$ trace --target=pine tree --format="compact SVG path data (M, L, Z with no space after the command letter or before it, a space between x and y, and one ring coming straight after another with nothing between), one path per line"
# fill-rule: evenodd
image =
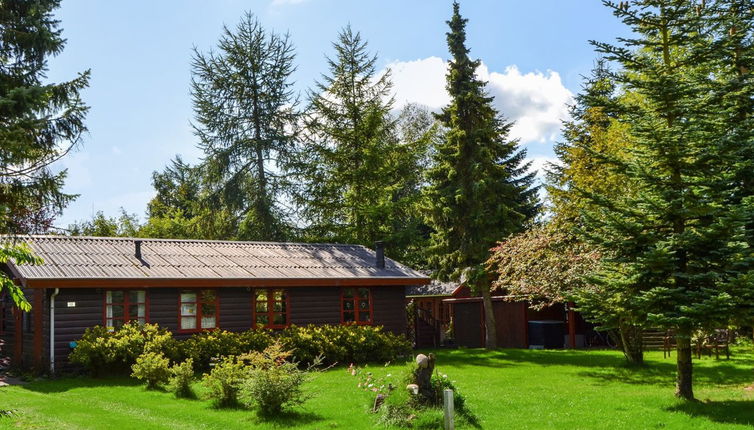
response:
M626 161L615 158L609 161L615 174L625 175L639 192L617 196L583 193L590 201L585 214L587 238L604 251L601 272L594 280L602 287L599 295L582 297L581 307L596 318L610 318L618 313L629 313L650 326L671 328L676 332L677 352L677 373L676 396L693 400L691 338L694 329L725 325L737 307L737 297L751 290L746 282L741 282L739 261L746 258L743 206L728 204L734 182L731 177L730 160L720 148L721 135L714 115L709 115L710 76L708 62L694 47L708 43L703 21L691 2L678 0L636 0L622 3L603 2L634 32L635 37L622 39L622 46L593 42L599 51L623 66L618 80L625 92L638 95L622 102L631 140L631 156Z
M48 166L66 155L78 142L86 130L84 119L88 109L81 100L79 92L88 86L89 70L70 81L58 83L45 83L48 58L61 53L65 44L59 22L54 19L53 12L60 5L58 0L21 1L11 0L0 2L0 124L0 233L8 234L45 232L50 228L54 219L75 196L62 192L66 171L53 172ZM32 263L36 261L27 249L5 239L0 246L0 263L12 257L18 262ZM30 308L21 292L4 274L0 272L0 289L8 289L16 304L25 309Z
M392 103L390 72L378 75L376 68L377 57L368 52L367 44L358 33L346 26L333 46L337 55L328 59L329 71L310 93L299 163L297 173L303 185L297 196L307 240L346 242L371 245L378 240L386 241L388 255L399 258L405 255L418 227L416 211L411 209L418 199L419 165L427 146L423 133L419 133L414 141L402 142L396 119L391 115Z
M480 61L470 59L465 45L467 20L460 16L458 3L454 2L447 42L452 58L447 76L447 89L452 101L437 116L446 130L444 141L436 148L428 175L429 184L425 194L429 224L434 230L431 236L430 263L439 279L463 278L467 284L482 294L485 310L487 348L496 347L495 323L490 294L490 277L485 266L491 248L499 241L514 233L519 232L538 210L533 173L527 173L530 164L524 161L525 151L519 149L518 142L508 137L512 123L505 121L492 105L493 100L485 91L485 83L474 76Z
M289 228L287 214L281 203L286 190L286 182L281 175L287 168L293 145L292 127L296 120L295 106L297 102L292 91L290 77L294 70L294 51L288 36L266 31L251 13L246 13L234 31L225 27L216 52L205 54L195 51L192 67L192 92L195 114L195 133L201 139L200 147L205 153L203 172L208 192L203 205L208 209L223 208L231 215L230 222L235 226L237 238L248 240L282 240L288 235Z

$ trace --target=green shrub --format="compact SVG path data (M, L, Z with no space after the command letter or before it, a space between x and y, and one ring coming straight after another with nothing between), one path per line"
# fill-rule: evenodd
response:
M196 334L182 342L178 348L181 358L192 359L196 368L202 370L208 370L213 360L228 356L235 356L254 351L261 351L272 343L271 331L259 329L240 332L231 332L223 330L217 330Z
M384 331L381 326L337 325L310 325L302 327L292 326L280 332L278 336L287 348L293 351L294 356L299 362L307 364L313 363L319 355L326 364L336 364L378 362L382 363L394 360L398 357L409 354L411 350L411 343L403 336Z
M176 342L169 331L154 324L147 324L141 325L135 322L131 322L114 331L109 331L106 327L98 326L87 329L75 348L69 356L71 362L81 364L94 375L100 375L105 369L110 373L127 373L138 357L146 351L160 352L172 357L176 350Z
M173 365L170 369L171 376L169 382L169 390L174 393L176 397L183 398L191 398L196 397L191 386L194 377L193 360L190 358L181 363Z
M213 400L216 407L232 407L238 405L238 395L241 384L247 376L247 367L244 362L237 357L229 356L221 359L214 365L210 373L204 373L202 380L202 384L207 390L206 398Z
M302 390L302 385L307 381L309 374L309 369L301 369L296 362L290 361L292 351L286 351L281 343L275 342L261 352L252 352L241 357L249 364L248 375L241 385L240 400L246 405L257 410L258 416L267 417L279 415L284 408L301 404L307 399Z
M292 351L296 361L304 365L314 363L320 355L326 364L342 364L375 362L386 363L411 352L411 345L405 337L384 331L382 327L350 325L310 325L302 327L293 326L278 332L260 329L235 332L216 330L196 334L183 341L173 339L170 332L153 324L141 325L130 323L112 332L100 326L87 329L70 356L71 361L82 365L96 375L105 370L111 373L126 373L135 362L137 357L146 351L161 352L173 362L178 362L191 358L197 371L208 371L213 360L228 356L236 356L253 351L262 351L277 339L283 344L285 349Z
M132 367L132 377L145 381L148 389L154 389L167 382L170 375L169 364L169 360L160 352L147 351L138 357L135 363Z

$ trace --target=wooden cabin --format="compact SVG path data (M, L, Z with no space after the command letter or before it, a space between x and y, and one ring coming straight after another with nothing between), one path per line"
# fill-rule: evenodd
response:
M21 238L44 262L39 265L16 265L11 261L3 268L23 289L32 306L31 312L19 312L5 299L0 310L4 355L10 355L16 364L51 371L68 366L67 356L86 328L98 325L117 327L129 321L156 323L171 330L176 337L185 337L201 331L217 329L240 331L256 328L283 328L291 324L356 324L379 325L397 334L406 334L405 291L407 286L429 284L429 277L384 256L384 251L379 243L374 250L358 245L146 239L50 236L29 236Z

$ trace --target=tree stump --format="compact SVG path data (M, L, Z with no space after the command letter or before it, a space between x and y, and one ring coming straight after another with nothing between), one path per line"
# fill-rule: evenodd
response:
M431 378L434 371L435 363L435 355L430 353L429 356L422 354L416 356L417 367L414 372L414 376L415 382L418 387L418 393L423 403L432 404L437 404L437 394L431 384Z

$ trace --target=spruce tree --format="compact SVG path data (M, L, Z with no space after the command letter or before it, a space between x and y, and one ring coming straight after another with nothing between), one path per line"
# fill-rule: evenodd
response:
M631 158L610 160L613 172L626 176L638 192L615 196L596 193L583 193L590 201L585 212L583 230L590 241L604 251L601 271L594 280L602 287L599 295L582 297L581 307L595 318L609 318L618 313L628 313L644 320L647 326L672 328L676 333L677 351L677 373L676 396L693 400L691 336L695 329L725 325L737 307L737 297L751 291L748 283L742 282L740 262L746 258L743 205L728 205L733 185L730 159L720 149L721 135L714 115L709 115L710 73L707 59L692 48L708 43L702 17L691 2L678 0L637 0L619 3L604 2L634 33L634 37L621 39L622 45L593 42L599 51L622 66L619 82L626 92L638 96L624 101L625 118L631 138Z
M405 256L415 236L418 226L416 211L412 210L418 198L419 166L427 145L422 133L417 134L417 140L402 142L397 120L391 114L393 103L389 70L379 76L376 67L377 57L369 53L367 45L359 33L347 27L342 30L333 46L336 54L334 58L328 58L329 73L324 75L310 92L297 174L302 185L297 196L307 240L356 243L370 246L379 240L386 241L388 255L398 258Z
M292 89L291 75L295 69L293 47L288 36L266 31L251 13L246 13L234 31L225 27L216 52L201 53L196 49L192 66L192 92L195 114L195 132L200 140L200 147L204 152L203 175L208 192L203 205L211 210L222 208L230 214L230 221L236 230L235 237L247 240L282 240L289 234L288 214L281 204L287 188L285 178L281 176L289 162L293 145L292 127L296 120L296 100Z
M705 59L711 64L708 68L714 78L710 81L710 96L705 99L704 110L716 119L717 133L720 137L717 148L721 158L725 157L734 171L731 198L727 205L740 207L745 217L746 242L750 253L754 252L754 178L754 73L754 0L718 0L705 2L697 6L697 14L705 24L704 29L707 39L694 47L697 56ZM747 292L739 290L738 302L731 316L732 323L740 325L749 326L754 318L754 287ZM747 282L746 278L754 266L754 258L750 255L739 263L743 268L740 282Z
M547 190L551 205L551 229L566 235L566 239L553 245L563 247L571 245L576 249L587 247L581 233L585 226L583 213L590 210L591 199L584 195L599 195L605 198L614 198L638 191L629 178L609 165L612 160L624 161L631 157L631 137L621 114L621 101L636 99L636 94L620 94L615 77L604 58L599 58L570 109L570 119L563 123L563 141L554 146L559 163L553 164L548 172ZM635 364L643 363L643 332L641 324L645 319L643 315L635 315L629 312L609 312L600 315L599 321L602 329L617 330L627 362ZM571 299L581 292L592 297L599 297L601 290L586 279L579 282L574 282L569 290ZM593 221L589 227L596 228Z
M425 194L428 223L434 230L431 236L430 265L436 270L435 275L442 279L462 279L471 287L482 294L485 311L487 348L494 348L497 344L490 289L490 276L485 265L492 247L510 234L521 231L538 210L533 173L526 172L531 164L524 162L525 152L519 148L518 142L508 137L512 123L505 120L492 105L494 99L485 92L485 83L474 75L481 61L470 59L466 43L466 20L460 16L458 3L454 1L452 18L448 23L447 41L451 56L446 87L452 101L436 116L446 129L445 138L437 147L433 156L433 165L428 172L429 185Z
M54 17L54 10L59 7L59 0L22 1L0 1L0 117L0 233L6 235L46 232L52 225L54 219L75 196L62 192L66 171L53 172L48 166L66 155L80 140L86 129L84 121L88 109L80 98L80 91L87 87L90 73L86 71L68 82L52 83L46 81L47 60L61 53L65 44L59 22ZM32 263L37 260L23 247L5 237L0 246L0 263L12 257L19 263ZM21 291L0 271L0 289L8 289L16 304L25 309L30 308Z

